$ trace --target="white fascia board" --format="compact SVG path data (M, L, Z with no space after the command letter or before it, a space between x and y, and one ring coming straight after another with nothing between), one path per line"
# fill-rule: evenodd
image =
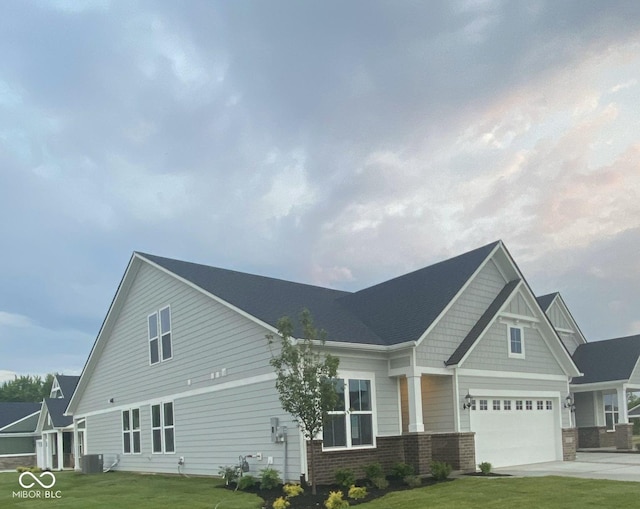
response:
M447 313L458 299L465 291L478 274L493 257L497 251L503 246L501 239L491 252L468 279L455 296L450 301L439 315L423 333L416 342L416 346L419 346Z
M0 438L23 437L21 438L28 437L35 437L39 436L39 433L35 432L24 432L8 433L4 433L0 432Z
M241 309L214 294L207 291L188 280L176 274L148 259L136 253L139 258L155 268L176 279L182 282L193 289L211 298L217 302L241 315L259 325L267 329L272 333L277 334L278 332L276 328Z
M80 399L88 379L90 376L103 348L104 337L106 333L113 325L114 316L121 310L123 298L122 295L128 291L140 267L142 258L135 252L130 259L124 274L117 289L106 316L102 324L87 360L84 366L75 390L69 401L67 408L63 415L68 416L72 415Z
M323 342L319 340L311 340L312 344L315 346L322 346L329 349L333 348L340 349L350 349L362 351L391 352L409 348L413 348L417 345L415 341L410 341L398 344L390 345L375 345L363 343L358 343L326 340L323 345Z
M461 376L495 378L500 378L518 380L535 380L558 381L568 381L568 377L565 375L559 375L536 373L522 372L497 371L474 369L458 368L458 375Z
M264 374L203 387L170 394L166 394L160 397L130 402L120 405L114 405L107 408L87 412L73 416L78 420L85 419L88 417L105 414L113 412L121 412L128 409L137 408L148 405L152 405L205 394L217 392L276 380L276 373L267 373Z
M609 381L597 382L581 384L570 384L570 389L572 393L583 392L588 392L602 390L609 390L614 389L622 385L626 385L629 380L616 380L614 381Z
M0 427L0 432L1 432L6 429L14 426L19 423L32 417L35 415L40 413L40 410L37 411L32 413L19 419L8 424L1 428Z

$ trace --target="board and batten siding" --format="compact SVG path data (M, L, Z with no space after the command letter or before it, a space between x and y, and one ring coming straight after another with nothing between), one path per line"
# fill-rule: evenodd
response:
M337 375L353 373L359 373L370 374L375 381L375 389L377 436L392 436L400 434L400 419L399 414L400 410L398 398L398 383L396 377L388 377L388 362L387 357L369 353L359 353L355 355L347 355L338 351L332 353L340 358L340 362Z
M540 331L536 328L522 324L525 358L509 358L508 324L504 323L494 322L473 348L468 357L460 366L469 369L478 369L559 375L564 375L562 368L543 339Z
M498 270L493 260L489 260L434 328L418 347L416 353L416 361L419 366L442 368L444 363L453 353L459 344L465 337L502 289L507 282Z
M107 408L111 398L119 405L144 399L154 399L192 389L212 386L270 372L268 344L265 335L268 330L162 271L143 262L121 308L109 337L100 338L106 343L76 410L76 416ZM171 306L171 326L173 358L153 365L149 365L149 347L147 325L147 316L168 305Z
M563 343L571 355L573 355L578 346L582 343L579 334L557 302L553 302L555 303L548 309L546 314L553 326L557 329L563 329L558 333Z
M544 399L553 399L554 405L560 406L562 420L561 425L564 429L570 427L570 410L561 406L568 392L568 386L567 381L553 380L542 380L534 378L527 378L526 373L521 373L518 377L511 378L484 376L459 375L458 382L458 401L461 406L464 401L464 397L472 391L480 390L480 393L471 394L476 400L484 396L489 397L496 395L501 399L515 399L515 396L504 397L500 395L500 391L508 391L522 395L523 400L525 396L536 398L536 393L554 393L554 396ZM469 416L471 410L460 410L460 420L461 432L469 431L470 425Z

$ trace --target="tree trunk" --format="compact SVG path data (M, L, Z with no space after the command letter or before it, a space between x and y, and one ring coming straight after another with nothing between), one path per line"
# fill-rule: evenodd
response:
M311 448L311 472L310 479L312 487L312 494L315 495L317 494L316 477L315 454L315 450L313 442L313 439L310 440Z

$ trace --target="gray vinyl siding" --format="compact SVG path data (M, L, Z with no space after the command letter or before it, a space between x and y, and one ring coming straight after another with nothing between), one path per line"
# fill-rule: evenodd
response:
M442 368L446 361L503 288L506 282L491 259L477 275L425 339L417 348L416 357L417 364L421 366Z
M594 404L594 396L592 392L573 393L575 408L576 425L579 427L591 427L597 425L596 414L596 410Z
M449 376L427 376L423 375L421 379L423 418L424 427L426 432L451 432L455 429L453 407L453 377Z
M4 455L25 454L35 454L35 437L12 437L0 436L0 456Z
M266 467L268 458L273 457L273 467L283 474L285 444L271 442L270 417L279 417L280 425L287 426L287 480L298 480L301 472L299 431L293 419L283 412L273 387L273 381L173 399L174 411L175 452L163 454L152 453L151 404L140 404L141 440L141 454L124 454L122 448L121 410L87 417L87 454L105 454L105 462L110 462L119 454L120 460L116 470L168 473L177 473L178 460L182 455L185 459L184 473L198 475L217 475L221 465L234 465L238 463L238 457L262 453L263 459L247 458L251 468L250 474L257 476L259 470Z
M462 367L470 369L480 369L517 372L562 375L563 370L544 341L539 330L531 327L523 326L523 340L525 355L525 359L513 358L509 357L509 347L507 335L507 324L495 322L478 342L470 353L468 358L463 362Z
M365 354L361 354L357 356L341 356L334 352L340 359L339 372L355 372L370 373L375 379L377 432L378 436L392 436L400 434L400 419L399 414L400 410L398 398L398 383L396 377L388 377L388 362L386 358Z
M392 369L397 369L410 366L410 357L408 356L402 356L404 357L399 357L390 359L389 363L389 367Z
M548 392L557 392L557 397L554 398L554 405L561 405L568 392L568 386L566 381L543 380L529 379L523 376L515 378L484 377L460 375L458 381L458 401L461 406L466 394L473 390L480 390L481 394L470 394L475 397L490 396L497 391L522 391L523 393ZM469 410L460 410L460 419L461 431L469 431ZM562 422L562 427L566 428L570 426L570 417L568 409L561 408Z
M178 280L146 264L142 265L129 291L111 334L106 338L106 344L76 411L79 415L104 408L107 401L113 397L119 405L179 393L187 389L205 387L270 372L268 346L265 337L266 329ZM149 365L149 347L147 327L147 316L167 305L171 305L171 323L173 358L154 365ZM220 373L226 368L226 376L212 379L210 374Z

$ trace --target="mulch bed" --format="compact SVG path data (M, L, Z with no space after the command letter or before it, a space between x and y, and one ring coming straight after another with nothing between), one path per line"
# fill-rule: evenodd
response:
M492 472L485 474L481 472L471 472L473 473L468 473L462 474L466 476L483 477L510 477L511 475L512 474L508 474L494 473Z
M366 480L359 480L355 486L367 486L367 495L364 499L358 500L348 499L347 494L348 490L336 485L317 485L317 495L312 495L310 486L306 488L303 494L288 499L290 503L289 509L325 509L324 503L331 491L335 491L342 490L344 495L343 499L348 500L350 507L359 505L381 497L391 492L412 489L401 480L389 478L389 486L385 489L378 489L368 485ZM264 508L271 509L274 501L278 498L285 495L281 485L272 490L261 490L256 486L245 491L255 493L265 501ZM438 483L432 478L426 478L422 480L422 486L428 486ZM235 489L235 484L228 485L228 489Z

